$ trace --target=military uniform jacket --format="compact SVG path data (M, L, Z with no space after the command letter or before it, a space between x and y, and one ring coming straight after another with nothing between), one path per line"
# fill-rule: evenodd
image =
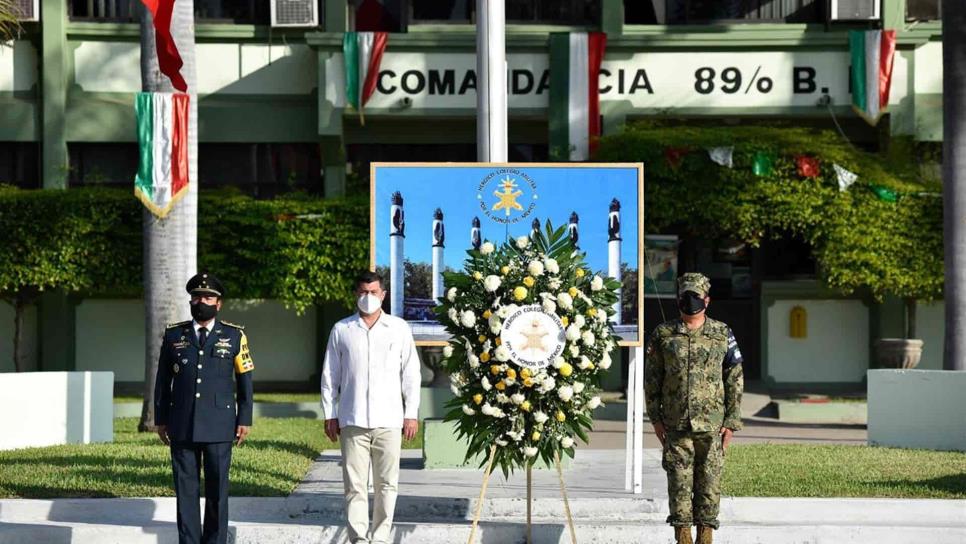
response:
M247 340L243 328L215 319L204 346L200 346L191 320L167 327L162 340L155 389L155 425L168 425L168 435L173 441L228 442L234 440L236 425L249 426L252 422L253 398L252 371L254 367L248 348Z
M665 427L673 430L716 431L723 427L737 430L741 428L740 406L743 387L742 357L731 329L721 322L706 318L704 326L690 331L681 319L674 319L659 325L650 336L647 347L644 383L647 413L651 422L663 422Z

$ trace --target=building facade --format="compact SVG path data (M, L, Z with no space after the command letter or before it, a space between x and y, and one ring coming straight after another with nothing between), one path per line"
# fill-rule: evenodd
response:
M607 45L599 82L603 134L612 134L636 120L659 119L691 125L781 123L838 130L854 144L871 150L895 135L931 143L942 140L942 32L939 0L832 1L820 0L569 0L561 2L509 0L506 7L510 161L548 161L549 34L555 32L606 31ZM200 188L232 186L263 199L298 189L328 198L368 190L368 164L373 161L475 161L475 0L318 1L319 26L308 28L271 28L268 1L195 0ZM0 48L0 183L47 190L103 185L129 186L138 164L132 94L140 90L138 6L136 0L40 0L40 22L26 23L23 37ZM902 302L840 297L821 289L807 246L791 238L753 249L725 240L682 238L678 247L678 270L702 270L713 277L714 315L733 324L748 361L747 375L779 390L861 390L875 337L902 335ZM26 352L33 369L114 369L117 381L135 386L142 376L140 301L80 298L48 293L27 314ZM271 301L239 301L227 309L231 320L252 324L253 349L273 365L260 366L259 381L279 387L309 386L318 369L327 328L344 310L328 306L298 317ZM850 110L848 29L896 29L897 46L888 114L873 128ZM374 95L366 108L364 123L345 103L341 40L346 30L391 30ZM942 308L939 304L923 306L917 315L926 344L921 367L941 368ZM11 370L12 309L0 304L0 370ZM647 329L675 310L672 300L648 298L644 309ZM804 309L809 328L804 339L788 334L794 308ZM259 322L286 330L281 337L257 341ZM845 3L877 17L866 20L841 19ZM129 346L116 345L105 358L102 347L128 329Z

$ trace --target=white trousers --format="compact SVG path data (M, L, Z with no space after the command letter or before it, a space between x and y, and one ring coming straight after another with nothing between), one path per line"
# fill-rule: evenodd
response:
M389 543L398 485L402 433L400 428L377 428L371 429L349 426L340 430L340 438L343 461L343 474L349 542ZM371 465L374 493L374 502L371 533L369 525L368 498L368 482Z

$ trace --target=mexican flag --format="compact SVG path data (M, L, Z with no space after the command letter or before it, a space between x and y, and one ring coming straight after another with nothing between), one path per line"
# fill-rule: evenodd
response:
M164 219L173 206L186 192L189 183L188 164L188 133L189 95L181 93L152 93L142 92L137 94L135 101L136 120L139 148L139 167L135 180L135 194L154 215Z
M141 0L151 14L155 33L156 48L160 71L167 76L176 90L187 93L187 85L180 72L183 63L170 30L175 0Z
M551 155L559 160L583 161L588 160L595 149L601 132L598 77L606 45L606 34L601 32L585 33L552 33L550 37L550 86L549 97L550 147Z
M360 116L360 121L364 124L363 108L376 89L380 63L388 38L388 32L348 32L344 34L343 47L345 70L346 96L347 103L357 110Z
M888 104L891 82L896 41L894 30L875 30L865 31L851 30L849 34L851 61L851 79L852 105L856 112L871 124L875 125Z

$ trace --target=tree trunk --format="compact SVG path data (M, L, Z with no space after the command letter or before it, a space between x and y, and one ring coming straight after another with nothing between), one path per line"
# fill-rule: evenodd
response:
M944 370L966 370L966 224L963 219L966 215L966 121L966 35L962 30L966 25L966 3L959 1L943 2L943 168L943 188L945 287L945 328L943 366Z
M189 183L186 196L176 204L165 219L159 219L147 210L143 210L143 271L145 314L145 392L139 431L154 431L154 391L162 334L167 324L190 319L188 296L184 289L188 279L197 272L197 202L198 188L197 165L197 85L195 54L193 0L176 0L170 28L184 65L180 71L188 86L190 101L188 133ZM155 44L155 34L150 13L142 5L141 32L141 67L142 89L146 92L174 92L168 77L160 73Z

